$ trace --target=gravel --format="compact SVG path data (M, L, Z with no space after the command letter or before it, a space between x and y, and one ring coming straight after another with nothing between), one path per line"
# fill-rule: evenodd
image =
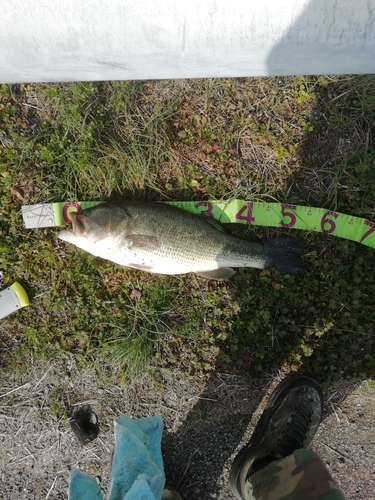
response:
M125 413L133 417L162 414L165 424L162 445L167 483L170 488L179 491L183 499L233 499L227 480L231 462L237 451L250 437L267 402L268 397L284 375L267 376L251 385L239 376L225 373L214 373L205 377L188 377L182 373L162 371L152 380L144 379L127 387L114 381L95 369L83 369L76 366L73 357L57 363L30 362L29 373L22 375L0 370L0 479L1 485L0 500L67 499L69 473L76 468L99 478L104 495L108 492L110 460L113 444L113 421L119 415ZM375 500L375 430L373 424L375 409L375 388L371 381L339 381L324 391L325 399L324 418L311 445L322 457L348 500ZM85 446L80 445L69 426L69 418L79 407L90 404L99 420L100 430L99 437Z

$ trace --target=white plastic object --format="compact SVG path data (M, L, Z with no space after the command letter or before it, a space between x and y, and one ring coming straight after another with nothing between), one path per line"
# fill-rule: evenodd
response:
M22 308L30 304L27 294L24 288L17 281L14 284L4 290L0 291L0 319L1 319Z
M0 83L126 80L298 75L375 73L375 0L261 0L157 0L92 0L88 1L66 0L2 0L0 20Z

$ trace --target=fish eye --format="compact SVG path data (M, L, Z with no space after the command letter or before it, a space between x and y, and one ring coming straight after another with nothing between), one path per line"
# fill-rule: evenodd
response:
M84 211L84 215L85 217L89 217L91 215L92 211L93 210L88 209Z

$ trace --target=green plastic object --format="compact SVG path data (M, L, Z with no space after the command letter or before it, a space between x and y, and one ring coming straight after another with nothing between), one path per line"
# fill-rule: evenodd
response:
M29 299L25 290L19 282L15 282L14 284L0 292L0 319L1 319L26 306L30 305Z

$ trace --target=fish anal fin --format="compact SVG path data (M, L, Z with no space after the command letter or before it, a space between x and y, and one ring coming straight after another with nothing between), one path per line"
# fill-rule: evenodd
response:
M209 271L200 271L195 273L205 278L218 280L222 279L226 279L232 277L235 273L235 272L232 268L228 268L222 267L224 268L221 268Z
M132 234L126 236L126 240L131 244L129 246L132 248L140 248L148 250L155 250L159 245L159 239L156 237L148 235L138 234Z

